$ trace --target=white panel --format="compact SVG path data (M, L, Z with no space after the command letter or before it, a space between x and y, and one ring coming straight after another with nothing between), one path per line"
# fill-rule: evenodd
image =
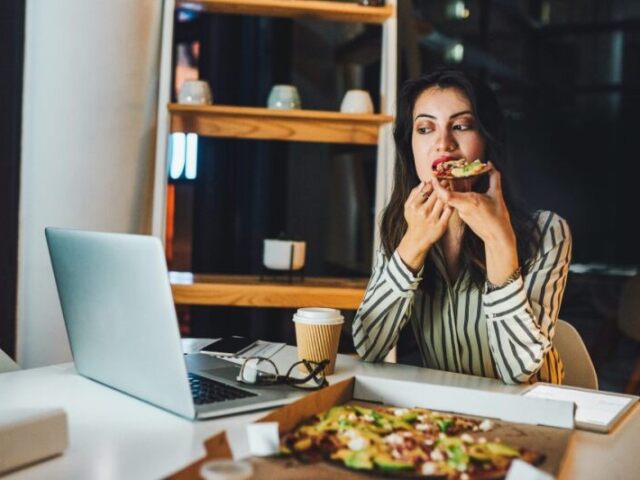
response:
M21 184L18 283L18 359L24 368L68 360L70 356L44 237L44 227L48 225L123 232L150 232L156 116L157 110L162 2L157 0L28 0L26 16Z
M394 15L383 23L383 28L380 93L381 103L381 113L395 115L396 109L397 75L397 17L396 0L387 0L387 4L394 5ZM393 181L393 169L395 158L395 147L392 133L394 125L388 124L380 128L377 156L376 176L375 218L374 229L374 255L380 244L379 223L381 219L381 214L390 197Z
M380 128L377 155L375 192L374 240L373 257L372 261L375 261L375 255L381 244L379 225L382 217L382 213L388 202L391 194L393 183L393 174L395 158L395 145L393 137L393 124L387 124ZM387 4L394 6L394 15L383 23L382 56L381 62L380 87L381 113L396 115L397 80L397 51L398 47L397 32L397 0L387 0ZM395 363L397 355L396 347L392 347L384 361Z
M153 204L151 233L160 238L164 244L166 208L167 170L167 147L169 131L169 116L167 106L171 99L172 71L173 29L175 0L165 0L162 16L162 26L161 49L158 96L157 101L157 121L155 167L153 179Z

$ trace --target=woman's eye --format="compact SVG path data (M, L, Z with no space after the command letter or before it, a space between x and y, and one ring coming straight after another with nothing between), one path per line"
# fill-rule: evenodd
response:
M432 131L433 130L429 127L421 126L423 127L418 127L416 130L420 135L428 133Z
M452 128L455 130L463 131L470 130L473 128L472 125L464 124L457 124Z

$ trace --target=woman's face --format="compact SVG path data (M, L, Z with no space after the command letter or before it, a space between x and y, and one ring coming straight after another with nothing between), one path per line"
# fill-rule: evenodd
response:
M468 98L458 88L447 88L431 87L420 94L415 103L413 111L412 149L416 168L420 180L429 182L433 177L432 168L433 163L440 159L450 160L464 158L470 161L477 159L484 161L485 143L475 125L475 121Z

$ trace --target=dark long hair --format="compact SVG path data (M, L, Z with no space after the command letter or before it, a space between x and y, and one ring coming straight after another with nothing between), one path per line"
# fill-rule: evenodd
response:
M381 224L381 241L386 254L390 256L395 251L407 229L407 224L404 218L404 204L410 192L420 181L416 170L412 148L413 114L415 103L420 94L431 87L446 88L454 88L461 92L468 98L475 121L475 125L485 142L485 158L491 161L502 175L502 187L504 199L510 214L511 222L517 238L517 250L520 264L525 272L529 261L536 249L539 233L531 213L524 206L523 202L515 196L507 160L504 117L495 95L485 83L475 76L458 69L442 68L415 80L407 81L403 86L399 95L396 121L394 131L394 138L396 146L396 158L394 172L394 185L390 200L383 214ZM471 283L481 289L486 279L486 262L483 241L467 227L463 236L461 250L461 267L469 269ZM475 184L474 191L486 191L488 183L485 178ZM426 273L424 285L429 289L433 284L433 275Z

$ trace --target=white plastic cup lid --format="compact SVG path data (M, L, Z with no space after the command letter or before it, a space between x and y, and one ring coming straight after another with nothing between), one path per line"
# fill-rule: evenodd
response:
M243 461L237 461L226 459L216 460L208 461L202 464L200 470L200 475L206 480L243 480L250 479L253 475L254 472L253 467L250 463Z
M293 317L293 321L296 322L311 324L334 324L343 323L344 319L339 310L331 308L317 307L310 308L299 308Z

